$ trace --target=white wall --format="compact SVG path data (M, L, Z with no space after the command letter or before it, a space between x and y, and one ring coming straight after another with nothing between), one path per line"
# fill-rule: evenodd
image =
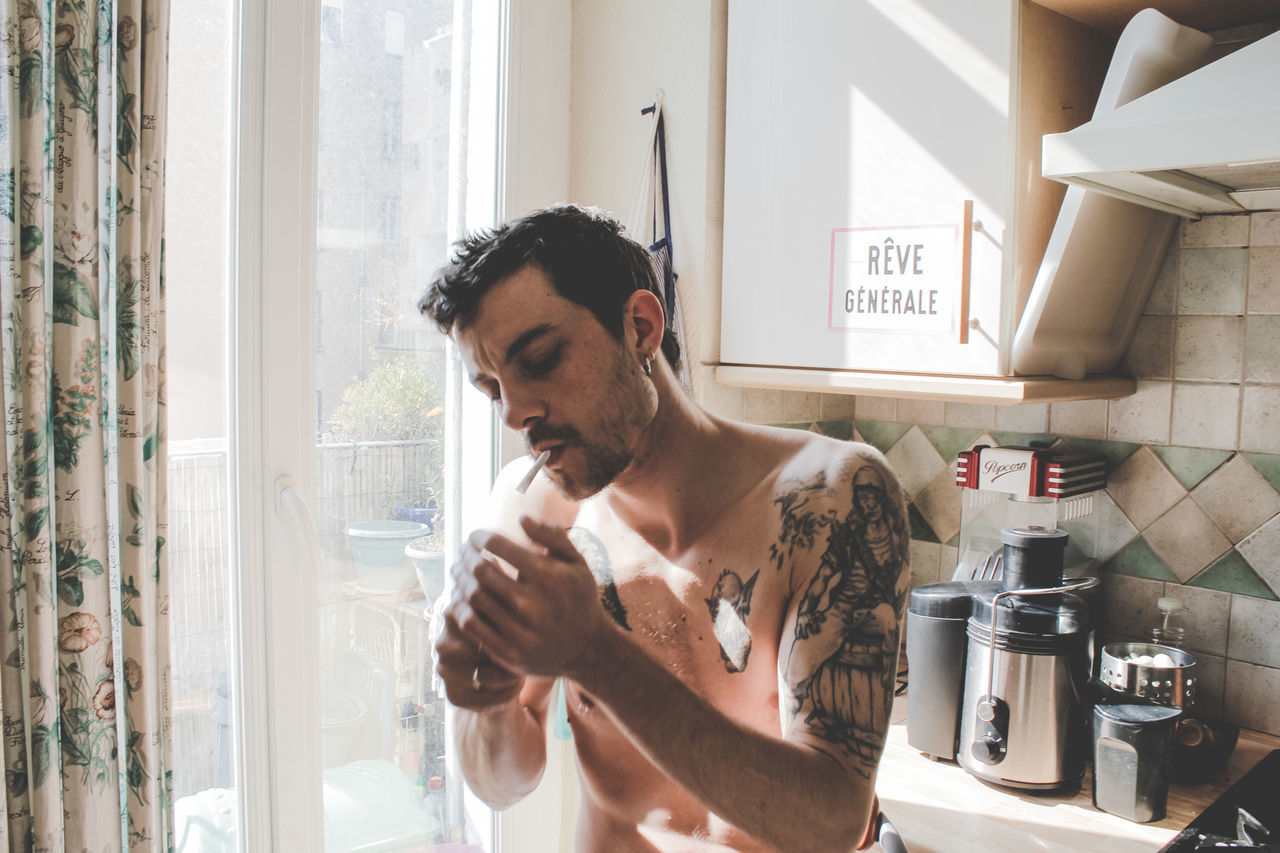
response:
M719 287L721 260L727 0L578 0L572 6L569 197L572 201L600 206L626 218L634 207L647 150L649 119L639 111L652 103L658 90L663 91L675 257L679 293L686 324L683 346L700 395L711 374L707 365L719 361Z

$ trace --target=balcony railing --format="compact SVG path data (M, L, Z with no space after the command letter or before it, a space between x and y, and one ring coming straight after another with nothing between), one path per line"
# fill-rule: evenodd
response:
M232 786L229 679L232 627L230 620L234 556L231 546L230 462L226 442L174 442L169 452L169 560L171 579L171 645L174 665L175 797L209 788ZM321 546L326 556L343 559L350 555L344 530L352 521L396 518L397 509L438 499L442 463L438 441L392 441L317 445L317 523Z

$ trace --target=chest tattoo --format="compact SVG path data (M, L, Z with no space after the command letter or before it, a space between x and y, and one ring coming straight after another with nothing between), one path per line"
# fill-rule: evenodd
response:
M759 571L755 572L745 584L737 573L727 569L722 571L713 588L711 597L706 600L711 616L722 659L727 672L737 673L745 670L751 649L751 636L746 624L746 619L750 611L751 599Z
M630 631L626 611L620 599L606 548L601 540L589 530L576 526L569 529L568 535L571 542L581 555L595 578L599 587L603 605L607 613L624 629Z

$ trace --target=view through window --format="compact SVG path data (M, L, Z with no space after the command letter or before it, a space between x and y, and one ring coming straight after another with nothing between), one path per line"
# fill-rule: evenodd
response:
M470 0L319 0L316 280L311 312L315 325L315 529L322 558L316 569L325 850L481 850L486 831L462 809L462 785L447 757L445 704L432 673L431 646L445 570L444 532L459 501L445 489L447 423L453 423L447 391L457 385L445 338L418 315L415 303L461 229L474 224L477 191L491 195L493 186L467 181L477 168L470 105L474 40L495 35L476 31ZM170 497L172 533L176 836L180 850L235 851L238 798L235 781L234 514L230 428L236 390L228 376L232 329L235 144L235 1L183 0L172 11L167 217Z

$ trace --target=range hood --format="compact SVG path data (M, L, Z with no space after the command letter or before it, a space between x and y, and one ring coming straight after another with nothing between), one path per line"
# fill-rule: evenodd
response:
M1071 131L1043 136L1043 176L1186 217L1280 209L1280 35L1279 31L1112 110Z

